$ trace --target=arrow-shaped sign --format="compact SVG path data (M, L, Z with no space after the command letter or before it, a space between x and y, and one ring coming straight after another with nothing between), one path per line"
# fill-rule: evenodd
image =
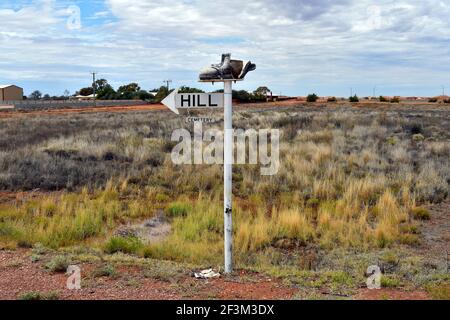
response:
M217 108L223 108L224 104L224 97L223 93L178 93L178 89L176 89L165 98L162 102L165 105L172 111L177 114L179 114L178 109L194 109Z
M163 104L168 107L171 111L177 114L179 114L179 112L176 107L175 104L175 96L178 92L178 89L174 89L165 99L162 100L162 104Z

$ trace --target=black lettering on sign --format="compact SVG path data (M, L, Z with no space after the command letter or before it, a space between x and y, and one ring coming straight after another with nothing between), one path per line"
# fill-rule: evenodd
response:
M202 104L201 101L201 96L199 93L198 98L198 107L206 107L206 104Z
M186 102L188 103L188 107L192 106L191 105L191 100L189 95L188 95L186 100L184 96L184 95L181 95L181 107L184 107L184 103Z
M218 105L217 104L213 104L212 101L212 95L211 94L207 95L209 96L209 106L212 107L217 107Z

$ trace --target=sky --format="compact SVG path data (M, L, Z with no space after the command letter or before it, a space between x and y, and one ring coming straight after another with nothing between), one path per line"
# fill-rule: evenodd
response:
M162 86L165 79L171 79L176 87L184 85L201 88L208 91L219 89L221 84L211 85L197 82L199 69L212 63L218 63L222 53L231 53L234 59L250 60L257 65L256 71L249 73L246 80L235 85L238 90L253 90L260 86L267 86L276 94L302 96L313 92L323 96L349 96L351 92L364 96L378 95L433 96L450 91L450 0L377 0L229 0L225 1L193 0L0 0L0 84L15 84L24 88L26 96L34 90L53 95L62 95L66 89L72 93L91 84L91 71L98 71L98 77L107 79L114 87L131 82L138 82L143 89L148 90Z

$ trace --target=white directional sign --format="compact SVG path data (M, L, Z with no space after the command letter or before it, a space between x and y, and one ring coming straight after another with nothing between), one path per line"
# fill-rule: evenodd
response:
M161 102L168 107L172 111L177 114L179 114L178 109L194 109L217 108L224 108L224 93L178 93L178 90L176 89Z

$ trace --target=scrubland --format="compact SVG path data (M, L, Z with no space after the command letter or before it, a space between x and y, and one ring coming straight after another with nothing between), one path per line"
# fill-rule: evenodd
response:
M447 201L450 189L450 110L443 108L397 107L389 109L371 109L344 107L334 108L301 106L266 110L240 108L235 113L234 124L235 128L278 128L281 132L279 173L273 176L261 176L258 165L236 165L233 172L234 218L234 248L237 267L266 271L298 282L310 271L325 270L324 276L343 284L356 281L340 268L357 261L358 277L364 277L364 264L394 252L398 255L421 246L423 242L422 227L432 215L426 207ZM0 203L0 244L5 248L44 246L55 249L79 246L93 248L107 254L120 252L141 257L191 263L201 266L219 266L223 259L222 167L218 165L177 166L171 162L170 153L174 144L169 140L173 129L190 126L181 119L165 112L139 112L133 113L71 115L28 117L0 119L0 191L37 191L39 196ZM147 219L162 214L171 224L171 233L161 241L150 243L136 237L119 235L115 232L119 227ZM351 263L344 257L356 255L360 257Z

